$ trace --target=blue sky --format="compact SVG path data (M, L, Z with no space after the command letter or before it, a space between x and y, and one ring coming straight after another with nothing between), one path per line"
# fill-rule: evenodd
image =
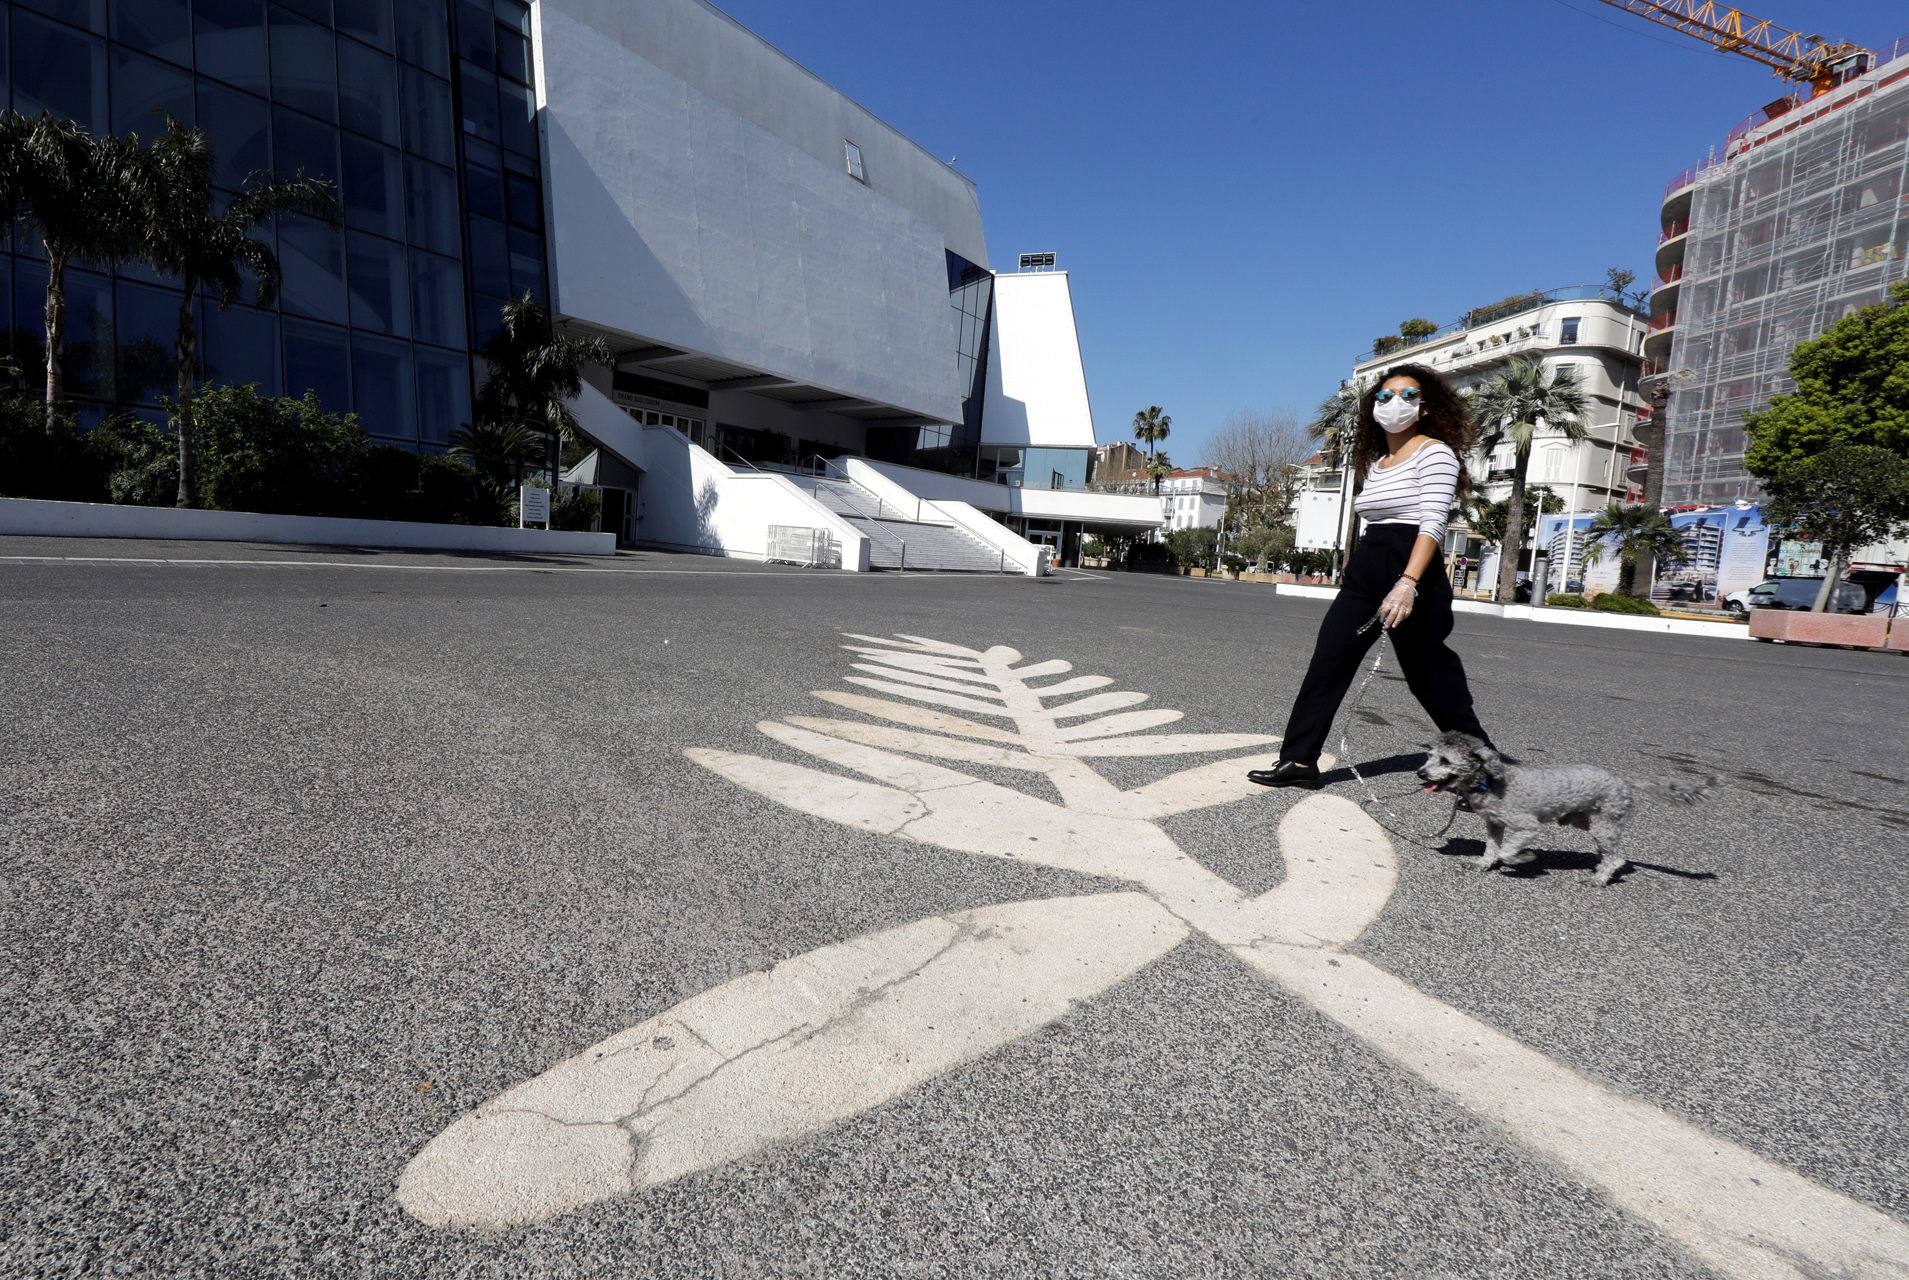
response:
M1135 410L1157 402L1175 418L1168 450L1180 465L1198 464L1205 435L1237 410L1311 406L1331 392L1372 338L1417 315L1441 322L1512 292L1602 281L1606 267L1622 266L1649 280L1664 182L1709 152L1741 118L1788 89L1763 68L1592 0L1370 0L1360 4L1160 3L973 0L958 7L877 0L717 0L726 11L977 181L994 268L1011 270L1019 252L1054 250L1070 275L1100 440L1127 439ZM1790 28L1883 49L1909 31L1909 9L1896 0L1763 0L1759 13Z

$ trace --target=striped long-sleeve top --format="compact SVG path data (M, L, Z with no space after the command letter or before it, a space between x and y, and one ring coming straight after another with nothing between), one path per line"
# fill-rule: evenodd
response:
M1407 458L1391 468L1370 467L1354 508L1369 524L1417 524L1420 533L1443 543L1447 518L1455 497L1460 464L1452 448L1441 442L1429 439Z

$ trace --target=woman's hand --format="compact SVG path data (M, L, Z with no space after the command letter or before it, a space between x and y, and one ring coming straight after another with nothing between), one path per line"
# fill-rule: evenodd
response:
M1389 630L1401 623L1411 614L1417 590L1411 582L1402 577L1383 600L1378 611L1384 626Z

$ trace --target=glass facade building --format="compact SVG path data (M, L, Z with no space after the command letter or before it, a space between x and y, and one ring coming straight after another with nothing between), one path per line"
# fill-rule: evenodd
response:
M527 290L546 297L543 199L528 8L515 0L15 0L1 5L7 104L28 115L44 109L98 132L156 134L165 114L206 131L216 152L218 186L229 193L259 170L331 181L343 211L342 228L290 213L259 233L275 249L284 278L278 299L266 308L199 300L202 378L293 396L312 389L331 412L353 412L379 441L436 451L469 413L482 362L471 353L496 331L504 299ZM119 407L157 418L171 390L179 286L134 263L103 270L68 268L67 376L83 426ZM15 235L5 262L12 307L11 352L30 382L44 365L45 262L30 237Z

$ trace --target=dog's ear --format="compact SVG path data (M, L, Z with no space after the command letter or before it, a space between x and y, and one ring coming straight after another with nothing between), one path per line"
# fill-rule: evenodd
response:
M1487 776L1495 778L1503 774L1506 762L1503 756L1493 748L1476 739L1468 738L1472 753L1478 761L1482 772Z

